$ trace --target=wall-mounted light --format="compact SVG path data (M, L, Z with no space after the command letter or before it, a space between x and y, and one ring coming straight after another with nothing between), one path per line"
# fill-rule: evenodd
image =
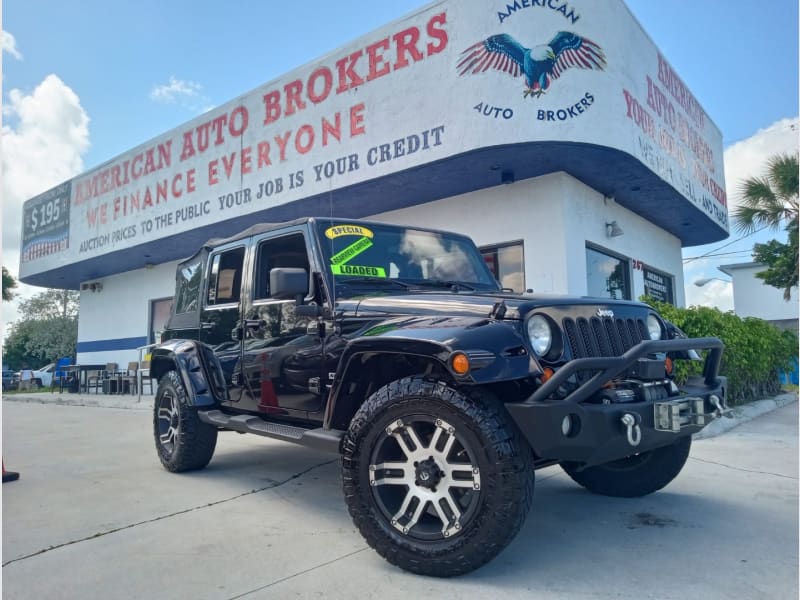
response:
M611 238L622 236L624 234L624 230L619 226L616 220L610 222L606 222L606 237Z
M82 283L80 287L81 291L85 291L98 292L102 291L104 285L99 280L95 282L86 282Z
M693 282L695 286L701 287L706 285L712 281L716 280L728 284L733 283L729 280L715 277L710 277L708 278L702 278L698 279Z

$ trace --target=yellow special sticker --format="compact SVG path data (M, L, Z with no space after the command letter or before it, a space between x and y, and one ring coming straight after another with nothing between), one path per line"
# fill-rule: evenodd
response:
M344 225L332 226L325 231L325 234L329 239L333 239L344 236L359 236L373 238L374 236L372 231L362 226L356 225Z
M362 266L343 264L339 265L331 265L331 271L336 275L348 275L374 277L385 278L387 277L385 269L380 267Z

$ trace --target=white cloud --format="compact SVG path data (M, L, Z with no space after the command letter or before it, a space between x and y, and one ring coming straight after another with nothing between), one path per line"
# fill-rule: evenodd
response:
M4 111L14 125L4 125L2 131L2 262L16 278L18 274L23 202L28 199L80 173L84 168L82 157L89 147L89 118L80 103L79 97L55 75L50 74L29 95L16 88L9 92ZM7 322L16 317L15 303L3 303L3 321ZM17 291L24 297L41 290L22 285Z
M6 31L2 31L1 35L2 39L2 51L9 54L13 57L18 60L22 60L24 58L19 50L18 50L14 36L10 33Z
M759 177L765 174L767 161L774 155L783 153L794 154L798 153L800 126L798 117L779 120L766 128L758 131L753 135L728 147L724 153L725 179L730 214L732 215L739 203L741 185L744 180L753 177Z
M209 109L209 98L201 93L203 87L201 84L191 81L178 79L171 75L168 83L154 86L150 92L149 98L154 101L167 104L176 104L182 107L193 111L204 112Z
M733 287L730 282L719 279L713 279L704 285L698 287L694 282L709 278L715 278L723 275L714 269L706 271L695 271L691 273L686 272L685 286L686 306L700 306L715 307L725 312L734 310L733 293Z

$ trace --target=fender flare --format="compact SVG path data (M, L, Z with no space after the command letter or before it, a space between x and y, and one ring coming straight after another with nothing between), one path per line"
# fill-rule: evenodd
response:
M351 412L349 408L337 406L343 387L352 377L353 373L357 371L359 366L356 359L365 355L395 355L399 354L424 358L438 363L447 370L447 361L450 351L445 345L427 340L404 340L380 338L357 338L349 342L339 360L335 376L332 383L327 403L325 417L325 427L329 427L343 416L339 412Z
M540 374L542 369L534 357L526 353L515 355L507 355L498 345L491 351L479 345L476 340L467 335L465 339L435 340L410 337L360 337L349 342L340 358L331 387L326 409L325 424L329 426L342 420L342 411L348 412L350 408L337 406L343 394L344 386L353 379L353 373L358 371L358 358L367 355L402 355L422 358L438 364L449 373L457 385L476 385L522 379ZM460 376L450 368L449 359L454 352L464 352L474 367L466 376Z
M151 354L151 375L158 380L168 371L175 370L182 380L187 392L187 406L216 406L227 398L227 390L222 369L212 350L206 345L194 340L171 340L152 349Z

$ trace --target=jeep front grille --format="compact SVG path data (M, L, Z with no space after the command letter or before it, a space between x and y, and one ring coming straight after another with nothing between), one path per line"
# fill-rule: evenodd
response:
M648 339L647 330L644 320L640 319L603 318L595 317L588 319L582 317L577 319L567 318L563 319L563 326L573 358L619 356L644 339Z

